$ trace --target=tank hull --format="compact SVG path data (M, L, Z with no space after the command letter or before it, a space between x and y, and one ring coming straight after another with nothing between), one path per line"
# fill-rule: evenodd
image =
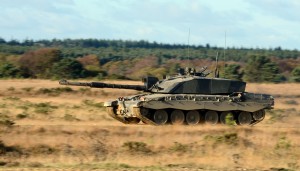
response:
M274 100L271 95L248 93L236 93L232 95L210 95L188 94L142 94L130 97L120 98L114 101L107 102L104 104L110 111L109 113L113 118L126 124L133 123L138 123L136 122L127 122L133 118L137 118L144 123L154 125L163 125L169 123L174 124L178 121L183 124L190 124L188 117L193 115L195 119L199 117L198 123L213 121L219 123L224 123L224 115L231 114L235 123L239 124L242 120L248 125L256 124L264 119L264 109L272 109L274 104ZM183 121L179 119L183 117ZM162 123L158 121L163 121Z

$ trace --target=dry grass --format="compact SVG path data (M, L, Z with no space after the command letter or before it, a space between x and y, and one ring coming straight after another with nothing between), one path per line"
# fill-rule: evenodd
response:
M274 94L276 99L276 109L267 113L267 118L261 123L253 127L235 127L200 125L195 127L183 126L172 126L156 127L145 125L123 125L107 116L99 102L137 93L136 91L105 89L80 89L80 87L72 87L72 92L61 92L57 94L39 93L40 88L53 89L60 87L56 81L42 80L0 80L0 115L5 116L16 123L13 127L0 127L0 139L4 145L1 150L0 142L0 162L5 166L0 169L14 170L22 168L59 169L73 168L87 170L91 169L106 170L227 170L234 170L240 167L249 169L267 170L273 168L287 168L293 170L300 170L300 133L299 129L300 117L300 93L299 84L248 84L247 92ZM140 84L139 82L125 81L114 81L115 83L130 84ZM6 149L18 149L10 151Z

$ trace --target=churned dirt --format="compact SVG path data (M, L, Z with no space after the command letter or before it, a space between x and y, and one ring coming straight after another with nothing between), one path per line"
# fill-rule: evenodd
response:
M237 170L300 170L300 84L247 84L247 92L272 94L275 98L275 109L267 112L266 119L253 127L245 127L218 125L174 126L169 125L158 127L141 124L135 125L125 125L109 117L106 113L102 102L124 96L140 93L132 90L106 89L92 89L84 87L72 87L60 86L57 81L43 80L17 80L0 80L0 170L118 170L197 170L201 171L214 170L226 171ZM105 81L122 84L141 84L140 82L130 81Z

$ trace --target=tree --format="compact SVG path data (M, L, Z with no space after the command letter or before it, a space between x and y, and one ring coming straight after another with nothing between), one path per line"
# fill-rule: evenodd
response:
M242 76L242 73L240 73L240 65L236 64L228 64L230 65L226 65L224 71L224 77L228 79L239 80L241 80Z
M51 69L51 73L53 77L58 78L81 78L86 76L86 70L84 69L82 64L76 60L72 58L65 58L61 60L53 65Z
M279 68L277 64L273 62L268 58L264 56L254 56L250 57L245 68L244 75L244 80L251 82L281 82L285 80L284 76L280 75L279 72Z
M49 77L49 71L52 66L55 62L57 62L62 58L62 54L60 50L59 49L51 48L43 48L33 51L26 52L26 53L22 55L19 61L22 70L27 70L29 75L32 77L37 78L45 78Z
M292 80L296 82L300 82L300 66L299 66L295 68L294 68L292 72Z
M0 44L5 44L6 43L5 39L4 39L0 37Z
M83 65L85 69L92 71L100 71L100 62L97 56L95 55L89 55L79 58L76 59Z
M5 78L16 78L21 76L20 74L20 70L15 66L9 63L5 63L1 65L0 66L0 77Z

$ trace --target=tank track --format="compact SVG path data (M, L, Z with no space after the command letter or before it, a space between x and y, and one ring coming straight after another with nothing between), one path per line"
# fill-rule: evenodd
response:
M114 107L110 106L106 107L106 110L109 115L113 118L125 124L129 124L130 122L125 119L124 117L119 117L121 116L116 115L116 109Z
M256 112L262 112L262 118L259 119L254 121L254 122L249 125L253 126L259 123L263 120L264 120L265 116L265 110L261 110Z
M134 107L136 108L133 108L135 114L143 123L151 125L157 126L159 125L155 123L155 122L143 115L141 111L142 111L142 108Z
M246 112L246 113L250 113L251 117L251 122L242 124L238 122L238 120L237 116L238 116L243 112L241 111L237 111L233 112L235 117L234 117L233 121L235 125L244 125L253 126L265 119L265 111L263 110L258 110L260 111L255 111L257 112L261 112L260 118L256 119L254 119L253 114L254 116L255 112ZM158 124L154 121L153 112L149 115L143 114L142 109L137 107L135 109L134 107L134 112L138 118L146 124L158 126L161 124ZM211 122L205 120L205 113L201 111L199 123L195 124L196 125L206 123L214 125L215 124L221 124L225 125L228 123L222 123L221 120L221 112L213 111L211 112L213 112L219 113L218 114L217 122L213 123L209 123ZM170 120L170 112L168 112L168 119L166 124L173 124ZM183 120L185 120L184 124L186 125L190 125L187 123L186 122L186 113L190 112L189 111L185 111L185 116L184 114L185 119Z
M116 114L116 110L114 107L110 106L106 108L107 113L113 118L125 124L138 124L140 119L144 124L156 126L163 125L165 124L159 124L154 121L154 119L153 112L149 113L151 109L136 107L132 108L135 115L139 120L135 122L131 122L127 118L119 116ZM233 122L237 125L246 125L253 126L262 121L265 117L265 112L264 110L260 110L252 113L248 112L245 113L250 113L251 115L251 122L248 123L250 124L243 124L239 123L238 119L237 115L238 116L242 113L241 111L233 112L232 113L235 113L234 116ZM218 123L226 125L226 123L222 123L221 120L221 112L211 111L209 112L215 112L218 114L217 117L217 121L215 122L210 122L209 119L205 121L205 116L204 112L199 112L199 123L195 124L196 125L206 123L211 124L213 125ZM168 113L168 118L166 122L166 124L173 124L170 120L170 112L166 112ZM189 125L186 121L186 113L190 111L185 111L184 120L185 120L184 125ZM171 108L170 111L172 110ZM210 110L206 111L207 112ZM231 113L230 111L228 112Z

